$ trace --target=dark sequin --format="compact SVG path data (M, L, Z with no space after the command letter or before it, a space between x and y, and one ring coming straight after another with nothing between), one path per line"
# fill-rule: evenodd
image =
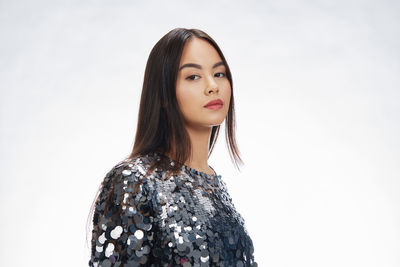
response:
M156 168L151 174L146 174L151 162L160 161L160 154L153 153L146 156L133 159L127 159L115 165L105 177L100 194L97 200L93 219L92 250L89 266L101 267L116 266L161 266L165 267L178 266L190 267L211 266L257 266L253 254L254 250L252 241L245 227L243 218L236 210L227 191L226 185L219 175L209 175L184 165L178 175L174 175L168 178L165 171ZM170 160L171 166L176 163Z

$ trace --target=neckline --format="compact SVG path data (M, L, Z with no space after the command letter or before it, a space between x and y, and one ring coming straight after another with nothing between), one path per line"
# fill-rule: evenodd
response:
M208 174L204 172L198 170L188 166L184 164L182 166L183 170L184 169L195 175L200 175L201 177L212 178L216 177L220 177L220 175L217 175L215 170L210 166L209 166L214 172L214 174Z
M194 168L188 166L184 164L182 164L182 170L185 170L192 174L202 176L200 177L210 178L221 177L221 175L218 175L214 169L209 164L208 166L213 170L214 174L208 174L204 172L198 170ZM178 163L166 155L156 151L155 153L159 155L163 156L169 159L171 163L177 164L175 163Z

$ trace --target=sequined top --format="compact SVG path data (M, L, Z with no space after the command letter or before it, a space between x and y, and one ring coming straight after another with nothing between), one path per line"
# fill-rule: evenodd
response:
M147 171L150 163L155 160L159 160L160 154L156 152L146 156L123 160L114 166L105 177L97 200L93 217L92 245L89 266L105 267L116 266L161 266L165 267L178 266L257 266L253 254L254 250L252 241L244 224L244 220L236 210L227 191L226 185L219 174L210 175L184 165L178 175L167 176L165 171L155 168L149 175ZM174 160L169 159L171 165L175 164Z

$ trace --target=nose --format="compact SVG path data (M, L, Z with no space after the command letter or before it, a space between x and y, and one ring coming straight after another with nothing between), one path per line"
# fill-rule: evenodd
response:
M206 94L208 95L212 93L218 93L219 91L218 85L215 81L212 77L208 79L208 82L206 88Z

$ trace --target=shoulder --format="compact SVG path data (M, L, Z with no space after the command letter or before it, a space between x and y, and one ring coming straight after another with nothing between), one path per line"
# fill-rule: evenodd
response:
M102 181L99 193L95 203L94 223L100 223L102 218L107 218L129 213L130 207L138 205L143 202L150 204L155 196L154 176L151 171L149 171L152 164L153 158L149 156L140 156L142 157L128 158L123 160L114 165L107 173Z
M105 176L102 183L103 187L108 185L119 184L128 182L133 183L140 182L149 181L152 176L151 174L154 172L152 169L157 158L151 154L148 155L131 158L126 158L120 161L111 167Z

